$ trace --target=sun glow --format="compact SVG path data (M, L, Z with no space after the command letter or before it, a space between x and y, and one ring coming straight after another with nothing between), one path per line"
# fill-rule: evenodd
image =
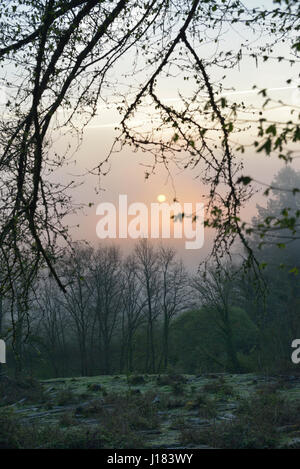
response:
M166 201L166 196L163 194L161 194L157 196L157 199L159 203L162 203Z

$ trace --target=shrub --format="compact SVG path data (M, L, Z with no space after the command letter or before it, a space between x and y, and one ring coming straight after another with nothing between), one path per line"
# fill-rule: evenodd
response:
M59 421L59 425L63 427L69 427L75 425L79 424L78 423L74 416L75 415L71 412L64 412L60 417Z
M162 386L172 386L176 384L184 384L188 381L186 379L183 375L177 374L172 374L168 375L159 375L157 378L157 385Z
M70 404L74 404L74 403L78 402L78 396L75 394L73 392L70 388L66 388L59 391L56 396L56 401L57 405L62 406Z
M241 402L237 412L237 418L231 421L214 422L214 424L205 430L192 431L188 427L181 430L181 441L184 443L190 442L200 444L205 444L213 447L220 448L240 449L247 448L274 448L280 446L280 434L277 429L281 426L291 424L299 423L300 419L296 407L275 393L269 394L264 394L256 393L252 398Z
M216 400L211 398L204 394L202 393L197 395L194 399L195 400L189 401L186 405L186 407L190 409L197 410L200 417L207 418L214 418L218 415L217 414Z
M46 398L42 385L36 380L32 378L24 378L19 380L15 380L9 377L3 376L0 381L0 405L7 405L15 403L21 400L32 403L44 402Z
M173 394L178 396L183 395L185 391L184 384L180 382L176 382L174 383L173 383L171 387L172 387L172 392Z
M19 433L20 435L20 426L13 411L6 409L0 409L0 449L8 449L19 448L20 446Z
M145 378L141 375L136 375L128 378L128 384L131 385L141 385L145 384Z
M207 383L203 386L203 391L209 393L218 394L222 396L232 396L234 395L234 391L232 386L225 382L224 378L220 377L218 380L214 380Z
M87 387L89 391L96 392L102 391L102 386L100 384L94 383L89 383Z

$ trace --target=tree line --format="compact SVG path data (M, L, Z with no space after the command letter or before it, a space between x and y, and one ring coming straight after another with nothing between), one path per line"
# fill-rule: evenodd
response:
M174 369L183 372L211 371L216 370L239 372L263 369L283 369L294 367L290 359L292 342L300 333L299 307L300 299L298 268L300 268L299 239L287 244L285 239L291 228L270 223L268 232L259 222L267 217L276 221L289 206L289 218L300 208L299 197L286 189L300 183L300 174L288 166L281 170L274 180L273 193L265 207L258 206L257 216L251 221L254 231L249 242L260 262L261 273L265 286L264 295L258 294L257 279L251 270L245 271L242 263L237 260L242 249L238 246L231 262L200 266L196 274L189 273L173 248L144 239L138 240L132 253L126 256L115 244L94 247L82 242L74 242L71 249L61 257L57 269L66 286L67 292L62 291L53 277L42 271L31 289L28 302L24 303L21 297L2 296L1 305L1 330L8 343L9 371L21 375L25 372L40 376L54 376L144 372L159 373Z

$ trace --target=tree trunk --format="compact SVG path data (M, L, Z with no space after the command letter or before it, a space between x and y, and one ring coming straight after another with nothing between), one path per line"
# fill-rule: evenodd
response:
M229 364L229 371L234 372L240 373L241 371L241 366L239 362L234 344L233 339L231 327L228 323L226 329L226 343L227 353Z
M152 318L151 317L149 324L150 345L151 363L151 372L154 373L155 373L155 354L154 341L153 322Z
M165 315L164 321L163 340L163 346L164 366L164 370L166 371L168 366L169 344L169 320L166 314Z
M3 309L2 294L0 294L0 338L1 340L2 330L3 314ZM3 364L0 363L0 381L3 373Z
M110 373L110 348L108 339L105 336L104 341L104 374L109 375Z
M13 349L14 347L15 363L15 378L19 380L22 376L23 370L23 321L22 312L21 315L18 311L18 318L17 322L15 326L14 340L14 344Z

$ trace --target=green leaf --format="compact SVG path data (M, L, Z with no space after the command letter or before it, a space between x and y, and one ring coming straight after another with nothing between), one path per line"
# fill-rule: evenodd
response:
M252 179L251 177L247 176L241 176L237 181L238 184L243 183L241 184L247 185L251 183Z
M268 156L271 153L272 143L270 138L268 138L264 144L259 148L258 147L257 152L260 152L264 150Z
M294 44L293 43L292 48L296 49L296 51L300 51L300 42L298 42Z
M299 269L296 267L294 267L287 272L291 273L295 273L293 274L297 275L299 274Z
M276 127L276 126L277 125L273 124L271 125L266 129L266 133L272 133L273 136L275 136L277 132Z

